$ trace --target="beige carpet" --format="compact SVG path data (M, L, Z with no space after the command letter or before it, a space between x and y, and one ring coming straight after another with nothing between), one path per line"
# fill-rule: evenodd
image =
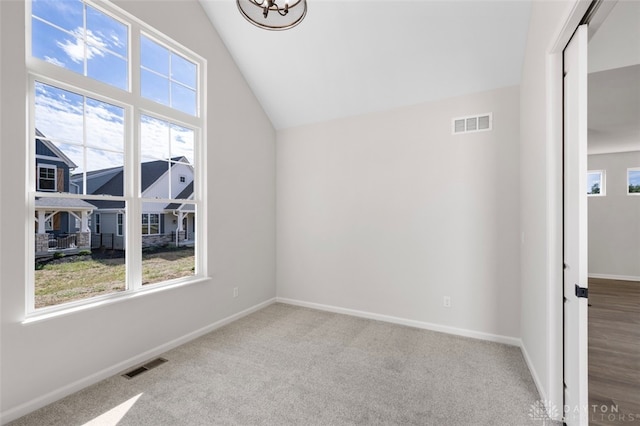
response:
M375 321L281 304L275 304L196 340L163 354L169 361L130 380L117 375L15 421L11 425L82 425L88 422L98 425L462 425L543 425L543 421L530 418L531 405L540 399L519 348Z

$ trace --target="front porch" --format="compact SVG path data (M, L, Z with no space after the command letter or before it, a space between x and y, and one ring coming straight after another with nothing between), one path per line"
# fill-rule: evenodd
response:
M49 257L58 253L63 253L67 255L76 254L83 250L90 250L91 246L90 242L91 238L91 234L88 232L78 232L80 233L68 234L63 234L57 235L50 233L41 234L37 233L35 235L35 254L36 258Z
M88 223L88 219L95 206L81 199L61 198L41 198L35 200L35 222L36 226L35 241L35 258L49 257L57 253L74 254L80 251L91 249L91 234ZM61 232L46 228L54 222L54 216L65 213L76 219L78 232Z

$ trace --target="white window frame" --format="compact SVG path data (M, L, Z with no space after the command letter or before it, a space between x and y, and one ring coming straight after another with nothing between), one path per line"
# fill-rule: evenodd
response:
M602 197L606 196L606 170L588 170L587 173L587 177L589 174L593 174L597 173L600 174L600 193L598 194L591 194L587 192L587 196L590 197ZM591 190L587 187L587 191ZM588 183L588 178L587 181Z
M631 168L627 168L626 179L626 194L630 196L640 196L640 193L635 193L629 192L630 180L630 172L634 171L636 172L640 172L640 167L633 167Z
M57 192L57 166L48 164L41 163L37 165L37 190L40 191L53 192ZM49 169L49 170L53 169L54 173L53 182L53 189L42 189L40 186L41 177L40 176L40 171L43 169Z
M26 64L29 85L28 136L26 143L31 171L26 179L27 202L31 217L35 215L35 197L59 197L87 200L102 200L125 201L126 213L133 217L141 217L143 203L147 201L140 192L140 115L152 116L194 130L194 169L195 196L189 202L195 205L197 225L203 231L201 235L206 235L206 192L204 183L206 179L206 95L207 60L176 42L134 16L105 0L84 0L87 4L127 25L129 33L129 74L128 78L129 90L123 90L31 56L32 35L31 1L27 0L25 4L26 12ZM72 193L42 192L37 188L35 157L35 85L36 81L111 104L124 109L124 171L125 179L123 196L86 195ZM34 270L35 242L33 236L33 223L29 222L25 229L30 254L25 265L27 270L26 297L26 319L62 314L83 307L90 308L164 287L169 287L198 282L208 277L205 241L201 238L196 240L194 275L149 285L142 286L141 220L128 220L123 224L126 234L126 287L124 291L43 308L35 309L35 277ZM140 65L140 34L151 38L158 43L197 64L196 116L191 115L141 96L139 75ZM176 201L172 199L155 199L151 201L169 204Z

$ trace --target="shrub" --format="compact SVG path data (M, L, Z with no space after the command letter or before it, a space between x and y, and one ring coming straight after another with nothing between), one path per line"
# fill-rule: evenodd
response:
M53 256L54 259L59 259L65 257L65 253L61 252L55 252Z
M93 253L89 250L80 250L78 253L79 256L91 255Z

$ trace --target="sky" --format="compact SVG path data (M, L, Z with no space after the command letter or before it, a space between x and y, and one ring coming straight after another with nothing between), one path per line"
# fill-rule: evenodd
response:
M129 39L127 26L78 0L34 0L32 7L32 56L125 90L129 88L128 65L127 61ZM35 126L78 166L74 173L124 165L125 110L120 107L36 81L35 90ZM196 115L196 65L144 36L141 40L143 51L141 58L141 95L190 114ZM142 162L184 156L191 165L194 161L194 131L147 116L142 116L140 125Z

